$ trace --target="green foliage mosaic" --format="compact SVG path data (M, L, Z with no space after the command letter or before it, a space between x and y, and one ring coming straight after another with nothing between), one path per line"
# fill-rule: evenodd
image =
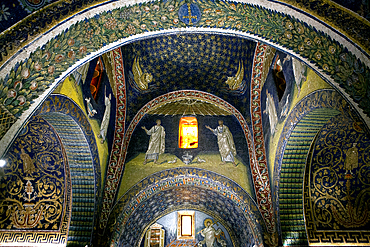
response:
M165 2L158 1L120 8L105 12L70 26L68 30L57 36L31 54L29 58L17 64L5 78L0 80L0 104L13 115L18 118L32 103L42 93L65 71L75 63L90 53L98 50L108 44L130 36L147 32L188 27L188 25L179 19L179 10L184 2L173 0ZM353 54L340 44L327 35L304 23L290 16L253 5L220 1L204 1L194 3L200 11L199 21L190 26L216 28L249 33L283 46L305 58L331 76L359 105L369 117L370 115L370 74L369 67L362 62Z

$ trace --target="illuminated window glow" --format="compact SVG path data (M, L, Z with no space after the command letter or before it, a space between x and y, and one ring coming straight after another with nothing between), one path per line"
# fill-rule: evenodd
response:
M182 215L181 218L181 235L184 236L191 236L192 234L192 216L190 215Z
M178 215L177 219L178 223L177 228L177 239L195 239L195 212L193 211L178 211Z
M194 117L183 117L180 119L179 130L179 148L189 149L198 147L198 126L197 119Z

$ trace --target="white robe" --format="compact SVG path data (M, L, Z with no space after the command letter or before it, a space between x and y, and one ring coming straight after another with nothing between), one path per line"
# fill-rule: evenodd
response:
M205 238L201 241L200 241L198 245L201 247L205 246L203 247L214 247L214 243L216 239L216 236L221 235L219 234L223 231L220 229L215 230L213 226L208 226L201 231L201 235ZM225 241L218 238L217 237L217 242L221 244L221 246L226 246L226 242Z
M268 112L270 124L270 127L271 135L274 135L276 127L278 121L276 107L275 108L275 103L271 94L269 93L267 93L266 104L266 108Z
M232 135L228 127L224 125L222 127L220 126L213 130L213 132L217 137L220 155L221 155L222 161L225 161L234 162L234 156L236 156L236 150Z
M146 154L146 159L158 159L159 154L160 154L164 153L165 149L165 131L163 126L159 126L155 125L150 130L146 130L146 134L150 135L149 145Z
M107 130L109 125L110 115L111 107L111 103L109 98L105 96L105 110L103 118L100 129L100 134L104 142L107 134Z

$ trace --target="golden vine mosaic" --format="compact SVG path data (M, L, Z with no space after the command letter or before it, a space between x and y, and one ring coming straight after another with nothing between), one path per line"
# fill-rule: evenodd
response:
M65 159L60 141L57 135L48 123L40 117L34 117L24 128L6 155L5 158L7 165L1 169L3 174L0 178L0 235L2 230L60 230L63 216L66 210L65 198L66 194L65 169Z
M356 243L360 245L365 243L369 244L370 214L370 141L369 137L356 121L350 120L342 115L339 115L332 120L323 128L318 136L314 147L311 165L305 183L305 204L307 225L309 242L314 243L322 243L326 242L333 243ZM333 230L343 237L330 236L329 231Z

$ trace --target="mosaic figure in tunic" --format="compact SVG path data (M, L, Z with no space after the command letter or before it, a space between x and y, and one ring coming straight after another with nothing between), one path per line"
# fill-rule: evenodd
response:
M106 137L109 124L111 107L111 93L107 98L106 92L105 90L105 110L102 121L100 129L100 137L102 138L101 143L103 144L105 140Z
M274 135L276 128L277 123L278 121L277 117L277 113L274 101L272 94L267 91L269 90L266 90L267 97L266 98L266 109L262 112L268 114L270 123L270 131L272 136Z
M212 129L210 126L206 125L205 127L213 132L217 137L218 144L219 150L221 156L222 162L220 165L225 165L227 161L228 162L232 162L235 167L236 165L234 157L236 156L236 150L232 134L227 126L224 125L222 120L218 120L219 125L216 129Z
M159 120L156 120L156 125L154 126L149 130L147 130L145 126L142 127L145 131L150 137L148 148L145 157L144 166L148 161L149 160L153 160L156 165L160 154L164 153L165 149L165 130L163 126L161 126L161 120L157 119Z
M216 230L213 226L216 223L213 223L211 219L206 219L204 222L205 228L200 231L201 236L205 238L197 244L200 247L216 247L216 242L222 246L223 247L227 246L226 242L224 240L220 239L220 235L223 235L224 237L224 232L220 228Z

